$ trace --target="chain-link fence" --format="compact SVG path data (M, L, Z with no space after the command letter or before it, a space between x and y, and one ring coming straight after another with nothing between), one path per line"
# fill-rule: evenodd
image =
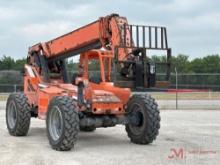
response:
M169 89L173 89L165 92L151 92L154 98L158 100L159 105L161 109L220 109L220 73L195 73L186 74L182 73L172 73L171 76ZM2 81L1 80L4 76L0 74L0 101L6 100L8 93L17 92L23 91L23 84L20 74L19 81L21 83L16 83L18 75L17 76L13 74L13 76L6 74L5 73L6 77L10 77L10 81L6 80ZM164 74L157 74L157 80L163 80L165 76ZM100 75L98 71L92 71L91 74L96 76ZM16 81L11 78L15 76ZM73 75L73 72L68 74Z
M211 91L209 90L216 91L220 91L220 73L189 73L171 73L170 81L170 85L169 88L176 89L176 88L181 89L198 89L206 91ZM20 74L15 76L14 72L10 77L11 72L9 72L6 77L1 76L1 72L0 75L0 93L15 92L22 91L23 89L23 81ZM158 73L156 78L161 81L165 79L165 74L162 74ZM90 75L96 77L100 75L100 71L91 71ZM72 75L77 72L69 72L69 76L71 80L71 75ZM2 77L8 80L1 81ZM18 79L17 77L19 77L19 81Z
M215 90L219 91L220 89L220 73L171 73L170 82L170 88L174 88L179 87L177 88L199 89ZM164 80L165 78L165 74L159 74L161 73L157 74L157 79L160 80Z

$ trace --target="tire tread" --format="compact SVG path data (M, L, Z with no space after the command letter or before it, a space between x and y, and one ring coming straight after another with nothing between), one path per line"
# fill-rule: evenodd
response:
M133 101L137 100L139 101L141 100L144 104L144 109L147 114L148 118L147 124L149 125L145 128L145 131L147 132L143 132L141 136L137 137L134 136L134 135L129 128L129 124L127 125L126 126L126 130L127 134L131 141L131 142L139 144L148 144L153 142L156 138L159 133L160 125L160 112L158 108L158 104L156 102L154 98L153 98L148 94L136 94L131 97L132 102Z
M15 93L10 95L7 101L7 105L6 109L8 108L10 101L14 101L17 111L17 121L16 125L14 129L10 129L8 125L8 122L7 125L8 129L10 134L14 136L23 136L27 135L30 125L31 114L30 107L29 102L28 104L28 99L24 93Z

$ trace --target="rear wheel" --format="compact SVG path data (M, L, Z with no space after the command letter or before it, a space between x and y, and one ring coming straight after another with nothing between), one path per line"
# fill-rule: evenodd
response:
M154 99L149 95L133 95L130 99L128 103L128 106L126 110L130 118L134 118L132 119L136 121L134 122L130 122L130 123L126 125L126 129L129 139L130 137L131 142L139 144L148 144L153 142L156 138L159 132L160 124L160 118L158 106Z
M53 98L50 103L48 108L48 112L46 121L47 129L47 133L50 144L51 145L53 149L63 151L69 150L74 147L74 145L77 139L79 130L79 119L78 114L77 107L73 99L69 97L65 96L59 96L54 98Z
M9 133L14 136L23 136L27 135L29 128L30 124L31 114L30 108L27 97L22 93L17 93L15 94L11 94L8 98L6 108L6 122Z

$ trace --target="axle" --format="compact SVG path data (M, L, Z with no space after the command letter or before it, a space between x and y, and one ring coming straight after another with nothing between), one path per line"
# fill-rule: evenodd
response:
M126 115L118 117L116 116L99 116L89 117L85 117L81 119L80 120L80 126L83 127L97 127L95 128L102 127L112 127L119 124L124 125L128 124L137 125L140 123L138 116L133 114L131 115Z

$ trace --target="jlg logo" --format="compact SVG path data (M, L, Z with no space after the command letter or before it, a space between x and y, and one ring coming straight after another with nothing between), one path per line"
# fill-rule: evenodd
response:
M178 159L183 159L184 157L184 149L182 148L177 149L175 148L171 148L170 151L170 155L168 157L169 159L180 158Z

